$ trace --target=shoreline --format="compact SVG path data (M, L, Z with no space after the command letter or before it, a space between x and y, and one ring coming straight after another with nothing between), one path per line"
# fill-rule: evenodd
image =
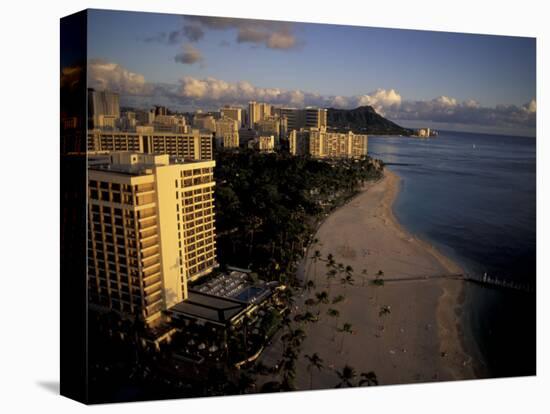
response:
M467 341L464 335L464 323L462 319L466 291L465 291L465 281L457 281L456 285L441 283L442 292L439 298L436 313L436 317L440 335L440 351L443 352L450 347L453 341L460 344L461 351L467 364L472 367L473 374L477 377L484 377L481 373L483 369L480 362L476 362L476 366L472 365L474 361L467 348L471 347L472 338L469 339L471 345L467 345ZM404 227L397 219L393 211L393 205L398 196L400 190L401 184L399 176L394 172L385 168L384 174L388 173L395 177L398 183L390 187L390 191L395 193L388 196L390 200L386 213L393 226L404 234L410 237L430 254L434 256L449 273L461 274L465 274L464 269L456 262L442 253L434 246L428 242L417 237L408 232ZM462 378L456 378L458 381Z
M357 373L375 371L381 385L469 379L479 378L473 359L466 351L466 340L461 318L465 295L463 281L450 278L422 279L427 276L463 273L461 267L429 244L408 233L394 216L392 207L400 188L400 177L386 168L380 180L366 183L358 194L324 218L318 227L315 236L319 241L318 245L309 246L301 267L307 278L316 282L316 291L329 290L330 296L343 295L347 298L336 305L319 305L320 322L304 326L308 336L304 342L302 354L297 363L296 382L299 389L310 389L307 361L302 356L317 352L324 361L325 368L314 375L313 389L333 388L337 380L335 372L346 364L353 366ZM353 267L355 282L353 286L342 286L337 278L327 286L324 262L313 264L310 253L319 249L323 257L330 253L336 261ZM260 358L265 364L274 363L280 356L280 344L274 342ZM335 328L345 322L352 323L353 338L344 338ZM369 284L379 270L383 270L387 283L379 287ZM308 296L304 293L296 302L295 313L303 312L307 308L304 303ZM341 315L336 321L325 313L331 307L338 309ZM389 306L392 312L386 316L379 316L379 308ZM368 275L363 281L359 276L363 268L367 269ZM400 281L389 282L392 277Z

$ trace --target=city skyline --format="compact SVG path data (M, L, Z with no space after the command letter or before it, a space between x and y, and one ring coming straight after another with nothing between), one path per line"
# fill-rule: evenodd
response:
M91 10L89 20L90 37L88 69L90 86L115 90L121 94L121 104L131 106L166 105L178 110L214 110L226 104L244 105L250 100L300 107L309 106L348 108L370 104L381 114L405 126L416 127L429 122L434 128L534 136L536 120L535 67L535 39L529 38L437 32L224 18Z

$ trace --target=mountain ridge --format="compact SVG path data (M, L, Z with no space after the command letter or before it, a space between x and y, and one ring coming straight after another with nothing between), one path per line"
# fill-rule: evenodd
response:
M411 135L415 132L412 129L404 128L380 115L376 111L372 106L362 106L352 109L347 109L327 108L327 124L329 129L341 132L346 132L351 131L355 133L365 133L375 135Z

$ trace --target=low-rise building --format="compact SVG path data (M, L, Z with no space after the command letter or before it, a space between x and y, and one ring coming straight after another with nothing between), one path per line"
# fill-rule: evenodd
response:
M248 142L248 148L253 149L259 150L261 152L273 152L275 148L275 140L273 135L268 136L260 136Z

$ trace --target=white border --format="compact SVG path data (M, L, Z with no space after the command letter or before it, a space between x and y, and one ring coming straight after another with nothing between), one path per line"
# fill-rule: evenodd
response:
M548 22L544 2L527 0L521 2L465 0L459 2L394 0L390 2L277 0L273 1L229 1L137 0L97 1L67 0L52 2L13 0L2 3L2 63L0 67L3 83L0 96L2 120L0 139L1 145L2 191L0 233L2 240L0 354L0 412L78 412L84 407L50 391L58 380L59 350L59 196L58 137L59 18L87 7L189 14L216 15L358 25L530 36L537 36L538 176L538 336L538 376L530 378L397 386L341 391L326 391L125 404L107 405L96 408L106 412L193 412L259 412L263 413L297 412L383 412L462 413L467 410L500 412L548 412L549 369L548 358L543 351L548 350L548 328L543 329L542 321L548 321L548 304L543 301L549 267L542 247L548 239L548 185L541 179L548 174L548 156L543 120L548 113L543 104L548 88L542 77L548 59Z

